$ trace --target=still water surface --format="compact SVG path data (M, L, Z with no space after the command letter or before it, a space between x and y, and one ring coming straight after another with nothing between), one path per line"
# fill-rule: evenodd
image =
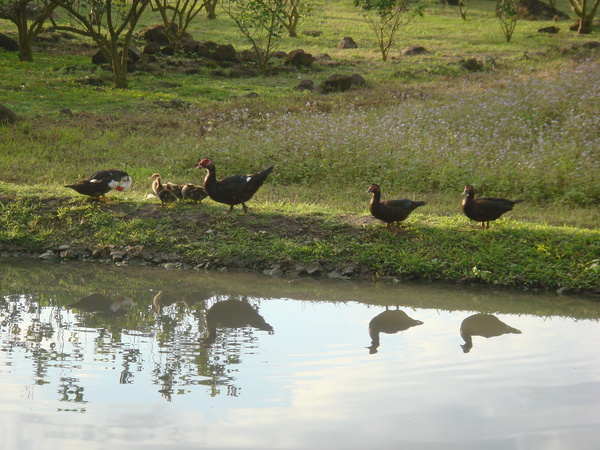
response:
M4 259L0 263L0 449L194 449L201 448L286 449L328 448L333 449L600 449L600 303L578 298L452 287L337 281L285 280L253 275L73 264L63 265ZM373 327L407 328L396 333L369 334L369 324ZM498 330L491 315L510 327ZM486 339L478 327L500 335ZM471 326L472 348L465 343ZM409 323L399 310L417 322Z

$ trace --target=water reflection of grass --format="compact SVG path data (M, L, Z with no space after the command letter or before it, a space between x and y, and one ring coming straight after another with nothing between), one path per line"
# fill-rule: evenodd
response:
M154 321L153 297L161 290L169 292L171 297L177 299L181 311L191 312L201 321L207 307L219 298L244 297L253 299L286 298L319 302L357 302L371 305L412 307L429 309L478 311L492 313L521 314L570 317L576 319L600 319L600 305L595 301L578 296L559 296L553 292L534 291L526 292L511 289L497 290L479 286L464 286L437 284L380 282L300 279L281 279L246 273L222 273L193 270L171 270L137 267L117 269L99 264L82 264L72 263L68 266L18 259L0 260L1 273L0 290L5 295L32 294L41 304L65 307L95 292L117 297L122 295L132 299L135 305L131 312L108 322L99 317L88 317L89 325L93 327L108 323L116 332L123 329L147 331L147 324Z

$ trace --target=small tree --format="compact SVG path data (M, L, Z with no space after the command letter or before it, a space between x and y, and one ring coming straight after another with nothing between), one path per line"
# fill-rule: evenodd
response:
M16 1L6 0L0 0L0 19L5 19L14 23L17 27L19 43L19 60L33 62L32 46L34 39L41 31L44 23L52 14L57 5L44 0L20 0Z
M467 14L469 6L469 0L458 0L459 13L460 13L462 19L466 21L467 19Z
M198 15L205 5L204 0L153 0L151 6L153 11L158 11L162 19L169 42L174 48L178 47L192 20Z
M251 44L257 59L259 67L262 73L266 73L267 65L271 56L277 45L282 38L284 10L286 2L285 0L222 0L222 6L226 14L234 21L238 28L244 36Z
M127 74L128 56L134 30L143 12L151 0L50 0L63 9L71 16L72 23L68 25L55 24L56 29L68 31L92 38L110 65L114 76L113 88L128 88Z
M591 33L595 15L597 10L600 5L600 0L595 0L589 4L590 8L588 11L588 0L569 0L570 5L572 9L578 17L579 26L578 31L579 34L587 34Z
M515 29L518 17L517 9L518 7L518 0L497 0L496 10L496 14L500 22L502 30L506 38L506 42L510 42L512 36Z
M282 23L284 27L288 32L289 37L297 37L297 28L303 19L313 14L317 6L316 1L308 0L287 0L283 9L283 14Z
M397 38L398 33L410 23L417 15L422 16L427 5L426 0L419 0L414 3L409 0L354 0L354 5L359 8L361 14L376 35L379 49L381 53L383 61L386 61L389 53Z

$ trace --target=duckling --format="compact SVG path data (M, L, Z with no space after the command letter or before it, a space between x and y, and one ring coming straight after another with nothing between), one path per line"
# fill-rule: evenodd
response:
M162 179L159 173L155 173L148 179L153 179L152 188L154 193L161 201L161 206L163 206L167 203L177 202L178 200L177 196L166 186L162 184Z
M183 186L182 191L182 200L189 200L193 201L197 203L201 202L208 195L203 187L199 186L195 186L193 183L188 183Z

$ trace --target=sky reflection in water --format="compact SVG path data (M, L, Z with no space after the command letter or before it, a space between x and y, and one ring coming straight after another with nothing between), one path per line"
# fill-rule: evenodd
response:
M501 449L596 448L600 439L600 357L598 353L600 304L583 300L436 287L358 283L273 280L255 276L95 268L92 275L86 266L56 267L0 263L4 301L0 301L0 449L208 448L332 448ZM215 342L209 341L206 319L213 304L230 300L247 300L274 330L271 335L266 327L218 328ZM471 352L464 354L459 330L464 319L479 311L490 313L523 333L488 338L474 336ZM382 333L377 353L370 354L369 321L382 312L397 307L423 324L392 334ZM134 300L129 310L114 314L79 311L68 306L95 291L113 298L124 296ZM169 289L179 301L157 312L151 301L160 289ZM528 311L537 303L544 305L542 317ZM582 304L582 310L564 311L565 304Z

